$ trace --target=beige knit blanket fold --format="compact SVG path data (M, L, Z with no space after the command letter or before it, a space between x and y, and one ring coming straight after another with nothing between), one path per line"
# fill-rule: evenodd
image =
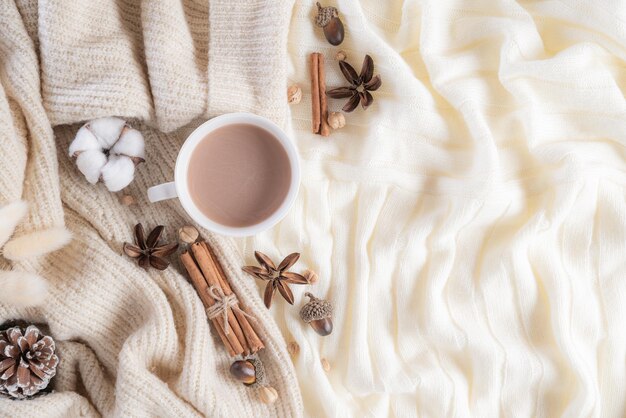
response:
M144 194L149 186L172 179L176 154L187 134L201 121L224 112L247 111L267 116L280 124L285 124L286 44L292 1L288 0L163 0L159 1L99 0L71 2L20 0L2 2L0 17L0 205L22 198L32 205L28 221L17 229L17 235L43 228L64 225L75 235L70 245L35 262L23 263L18 267L41 274L50 284L48 303L37 309L16 310L0 305L0 322L18 318L47 325L57 341L61 359L53 393L28 401L0 400L0 417L63 417L86 416L156 417L220 416L227 417L302 416L302 402L294 372L281 334L261 302L253 282L240 273L241 260L231 241L204 233L232 277L233 287L262 323L266 348L262 355L271 385L277 389L280 399L270 407L259 402L257 394L231 379L227 372L231 360L209 326L201 303L176 261L166 272L144 271L121 253L122 242L132 240L132 226L139 221L149 228L159 224L167 225L166 239L174 240L176 228L190 222L176 201L149 205ZM82 122L105 115L126 118L145 135L147 162L138 167L134 182L124 191L138 199L138 206L124 206L102 185L89 185L66 154L69 144ZM0 256L0 268L9 270L12 266Z

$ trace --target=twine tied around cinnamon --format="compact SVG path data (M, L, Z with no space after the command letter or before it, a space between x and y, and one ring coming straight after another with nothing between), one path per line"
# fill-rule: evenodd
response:
M246 313L240 308L237 296L233 293L226 295L222 288L214 285L207 289L207 293L215 300L215 304L206 309L207 317L211 320L221 315L223 319L224 328L224 332L227 336L231 330L228 322L228 310L231 309L239 312L253 321L257 320L253 316Z

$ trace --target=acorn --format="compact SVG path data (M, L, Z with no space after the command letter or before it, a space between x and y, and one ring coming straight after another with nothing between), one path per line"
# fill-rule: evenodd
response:
M239 360L232 363L230 367L230 372L233 377L246 385L253 385L256 381L256 370L254 366L251 361L245 360Z
M309 323L316 333L322 336L326 336L332 333L333 325L331 318L333 309L331 303L326 300L320 299L308 292L304 294L311 300L303 306L300 312L300 316L304 322Z
M316 19L316 25L323 28L324 34L329 43L335 46L340 45L344 39L344 27L342 21L338 16L339 14L337 8L330 6L326 7L322 7L320 3L317 1L318 13Z

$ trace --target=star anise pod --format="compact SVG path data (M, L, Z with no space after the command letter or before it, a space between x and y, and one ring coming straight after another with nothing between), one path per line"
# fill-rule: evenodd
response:
M374 62L370 55L366 55L362 66L361 73L357 75L356 70L344 60L339 62L340 68L344 76L350 84L350 86L337 88L330 90L326 93L329 97L338 99L345 98L350 98L342 109L345 112L353 112L360 102L364 110L372 104L374 99L370 92L376 90L381 86L382 82L380 75L373 76L374 68Z
M308 284L307 278L299 274L287 271L291 267L296 263L300 256L300 253L293 253L284 258L277 267L269 257L259 251L255 251L255 257L262 267L252 266L243 267L243 271L259 279L268 281L264 294L264 302L268 310L271 305L273 296L277 290L289 304L294 305L294 297L288 285L289 283L294 284Z
M165 227L161 225L154 228L145 240L144 226L140 223L135 226L135 244L125 242L123 249L126 255L132 258L137 259L138 265L146 269L151 266L159 270L164 270L170 265L169 261L165 258L174 253L178 247L178 243L167 244L159 245L160 238Z

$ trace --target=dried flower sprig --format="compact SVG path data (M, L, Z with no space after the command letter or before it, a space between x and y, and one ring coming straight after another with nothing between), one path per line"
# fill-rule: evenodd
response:
M287 271L291 267L296 263L300 256L300 253L293 253L284 258L277 267L271 259L266 255L258 251L255 251L255 257L262 267L252 266L243 267L243 271L258 279L268 281L265 289L264 298L265 305L269 309L271 305L273 296L277 290L289 304L294 305L294 296L287 284L308 284L307 278L299 274Z
M135 244L125 242L123 249L126 255L137 260L140 267L147 268L151 266L159 270L164 270L169 266L170 262L165 258L174 253L178 248L178 243L165 244L159 245L160 238L165 227L161 225L156 227L151 231L146 240L144 229L141 223L135 226L134 232L135 234Z
M380 75L374 76L374 62L370 55L366 55L362 66L361 73L357 74L356 70L349 64L345 61L339 61L340 68L345 78L350 84L350 86L337 88L325 92L329 97L338 99L345 98L350 98L342 109L345 112L351 112L355 110L359 103L365 110L372 104L374 99L370 92L375 91L383 84Z

